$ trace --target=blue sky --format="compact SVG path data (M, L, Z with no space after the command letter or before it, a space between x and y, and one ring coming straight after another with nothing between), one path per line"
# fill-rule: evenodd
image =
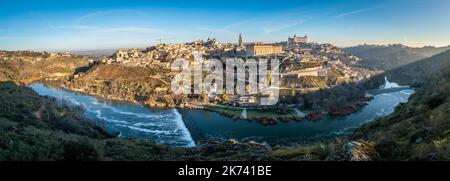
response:
M422 46L426 45L445 46L450 44L450 1L446 0L305 0L290 1L282 0L239 1L235 0L220 1L204 1L172 0L161 1L73 0L58 1L44 0L38 1L26 0L0 0L2 5L0 9L0 49L11 50L61 51L72 50L94 50L116 48L145 47L156 44L159 40L170 43L193 41L210 37L225 42L236 42L241 31L245 41L273 42L286 40L289 35L302 35L307 34L312 41L323 43L330 43L340 46L350 46L360 44L379 44L400 43L411 46Z

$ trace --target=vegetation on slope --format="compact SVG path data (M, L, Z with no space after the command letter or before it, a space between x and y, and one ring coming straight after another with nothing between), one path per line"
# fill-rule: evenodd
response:
M78 68L88 66L89 62L86 58L77 56L73 56L53 55L46 53L30 52L26 51L22 52L21 51L13 52L0 51L0 80L16 80L23 83L28 83L46 78L57 78L74 74Z
M315 160L322 159L332 151L331 147L322 145L322 146L304 148L298 147L302 152L290 151L295 148L273 148L268 145L254 142L242 143L232 140L207 141L200 143L194 148L178 148L165 145L160 145L151 140L118 138L113 134L108 133L103 129L102 122L85 118L82 109L47 97L41 97L31 89L11 81L7 82L0 82L0 126L0 160L287 160Z
M450 160L450 67L448 64L450 61L450 52L444 53L417 63L417 65L408 66L401 69L403 71L408 70L417 74L412 77L426 77L433 73L437 74L412 96L408 102L399 106L393 114L372 123L366 125L356 131L353 136L354 139L364 139L376 143L376 150L380 153L381 159L386 160Z
M354 140L364 140L368 141L339 142L307 147L272 147L268 145L253 142L241 143L233 140L225 141L208 141L200 144L195 148L176 148L157 144L150 140L134 139L120 139L111 134L104 131L100 122L86 119L83 115L83 109L67 105L50 98L40 96L30 89L14 82L0 82L0 136L0 160L325 160L339 160L347 153L354 153L355 150L348 152L336 149L343 144L343 148L362 149L356 151L363 160L367 158L366 152L375 155L375 159L388 160L449 160L450 150L450 79L450 64L450 53L446 52L424 60L401 68L399 72L407 76L425 77L430 81L417 91L408 103L400 105L392 115L366 125L356 131L349 139ZM20 66L2 65L1 80L9 80L20 74ZM434 73L440 73L437 77ZM370 143L374 144L373 148Z
M399 44L395 44L393 45L382 46L378 45L363 45L352 47L347 48L343 49L363 59L361 62L364 66L376 69L383 70L392 70L397 68L417 61L422 59L427 58L445 51L449 50L450 46L444 47L427 47L415 48L409 47Z
M446 51L437 55L409 64L387 72L387 74L390 80L401 84L408 85L421 85L427 82L432 80L432 79L440 76L445 69L445 68L450 67L450 51Z
M94 120L89 120L84 117L83 112L80 108L70 106L52 99L40 96L30 88L19 85L13 82L0 82L0 126L0 160L175 160L179 149L158 145L151 141L119 139L108 133L102 128L101 124Z

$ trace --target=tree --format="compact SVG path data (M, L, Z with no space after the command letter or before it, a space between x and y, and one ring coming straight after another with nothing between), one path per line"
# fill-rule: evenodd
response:
M296 95L295 89L291 89L291 97L295 97Z
M223 92L220 97L221 100L225 102L228 102L229 101L229 97L226 92Z

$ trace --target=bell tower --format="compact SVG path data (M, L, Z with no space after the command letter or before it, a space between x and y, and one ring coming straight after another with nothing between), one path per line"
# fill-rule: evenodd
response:
M238 44L239 47L243 47L244 45L243 40L241 32L239 35Z

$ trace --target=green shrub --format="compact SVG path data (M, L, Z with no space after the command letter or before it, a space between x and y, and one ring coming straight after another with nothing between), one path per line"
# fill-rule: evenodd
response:
M66 141L63 145L63 160L74 161L92 161L99 160L101 159L101 155L99 151L94 144L91 143L89 139L86 138L75 141Z

